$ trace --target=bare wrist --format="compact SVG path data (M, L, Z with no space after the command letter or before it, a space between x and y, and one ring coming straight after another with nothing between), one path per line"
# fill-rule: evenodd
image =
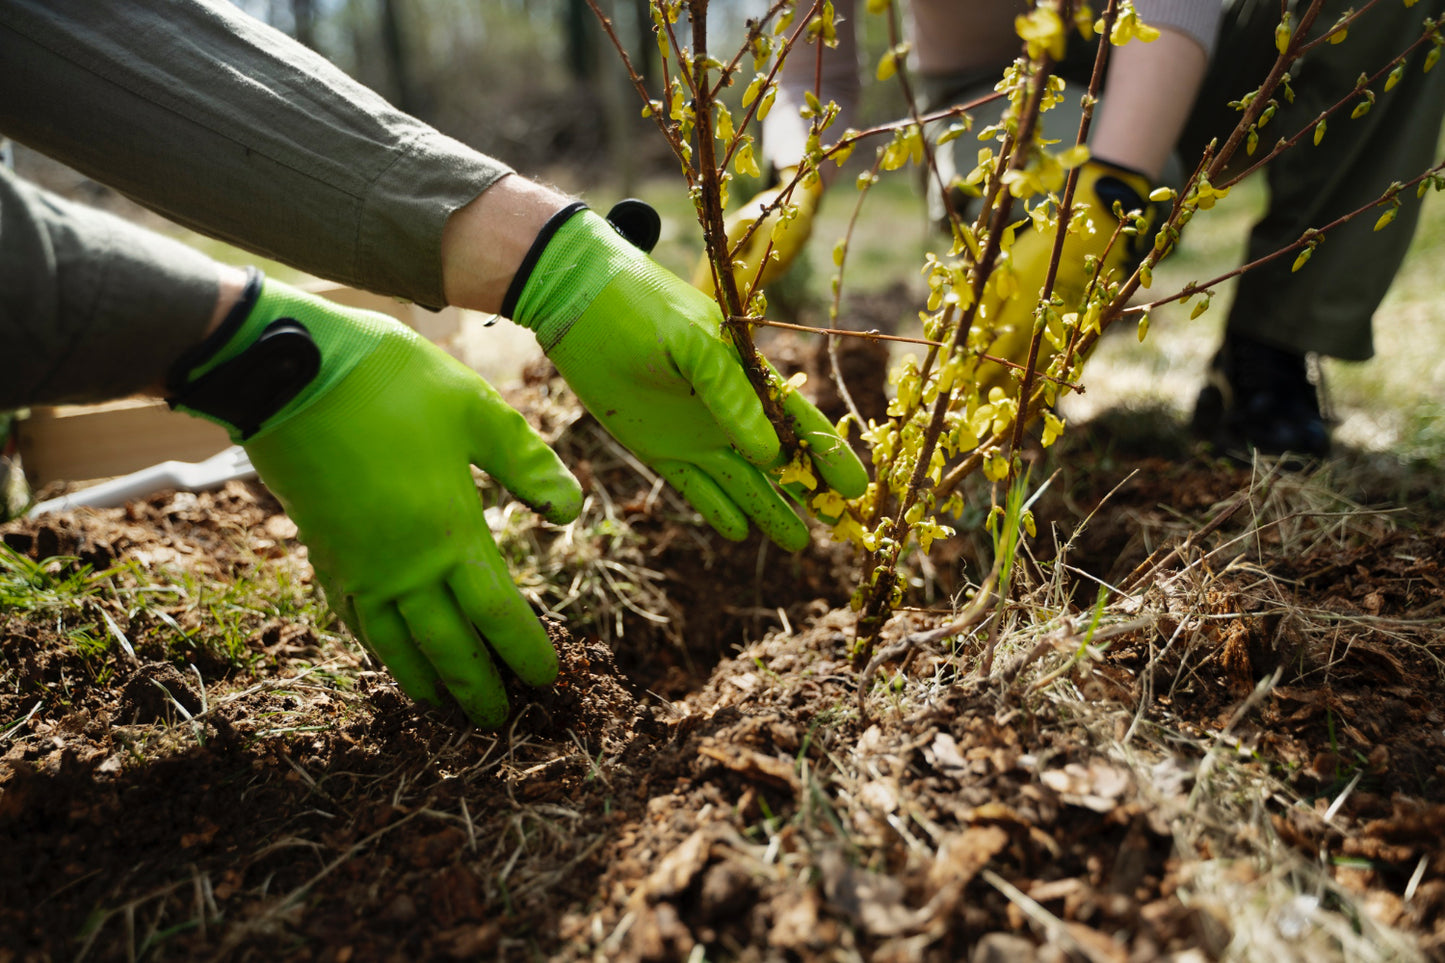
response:
M249 275L245 269L228 266L221 266L218 281L218 292L216 305L202 339L215 331L240 299L248 283Z
M572 201L566 196L516 175L508 175L451 215L443 230L441 248L444 293L449 305L487 312L498 312L508 287L536 237L551 216Z
M217 295L213 309L204 329L196 340L196 344L200 344L216 330L240 299L245 289L248 279L246 269L217 264ZM146 394L162 396L166 393L165 378L163 374L159 379L148 386L145 390Z

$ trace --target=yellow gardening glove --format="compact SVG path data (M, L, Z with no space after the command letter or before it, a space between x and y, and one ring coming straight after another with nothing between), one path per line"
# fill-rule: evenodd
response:
M1058 314L1081 311L1090 280L1089 259L1098 260L1100 283L1124 280L1142 258L1152 224L1152 205L1147 199L1152 187L1141 174L1097 161L1089 161L1081 168L1074 197L1074 207L1052 292L1062 303ZM981 307L997 335L986 354L1025 365L1033 335L1034 315L1054 247L1056 231L1038 231L1026 226L1019 232L1010 252L1007 269L1013 279L1001 278L988 284ZM991 388L998 386L1014 395L1020 370L987 361L980 363L977 380L981 396L987 398ZM1147 220L1136 236L1122 235L1109 246L1120 220L1114 213L1116 203L1123 215L1141 211ZM1041 340L1036 370L1043 371L1057 352L1047 337Z
M823 190L821 178L814 176L801 181L793 187L788 207L795 209L785 214L781 207L768 213L743 248L733 256L734 277L742 295L746 295L761 271L760 288L772 283L785 273L803 249L812 232L814 219ZM796 168L779 171L777 186L757 194L725 220L729 249L734 249L748 230L797 176ZM694 286L710 296L716 296L712 265L704 253L696 266L692 280Z

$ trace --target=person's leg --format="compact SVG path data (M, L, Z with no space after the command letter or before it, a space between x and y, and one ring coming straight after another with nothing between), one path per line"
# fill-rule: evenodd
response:
M1377 200L1393 182L1411 179L1435 163L1441 118L1445 113L1445 71L1422 72L1423 50L1407 60L1402 78L1389 93L1375 83L1377 101L1367 113L1353 121L1344 111L1331 119L1319 147L1306 144L1284 153L1267 170L1271 205L1251 234L1248 259L1261 258L1297 240L1306 229L1322 225ZM1229 328L1296 352L1315 352L1348 360L1367 360L1373 353L1369 322L1405 256L1421 209L1412 192L1405 194L1396 221L1387 229L1374 232L1375 214L1365 214L1329 234L1300 272L1291 271L1293 257L1282 257L1244 275ZM1440 16L1445 3L1387 4L1372 10L1341 44L1326 44L1310 55L1295 79L1296 102L1275 123L1284 122L1279 134L1291 133L1354 88L1358 76L1386 67L1418 34L1425 15Z
M1308 352L1361 361L1372 356L1371 319L1403 260L1418 219L1419 206L1412 192L1405 194L1395 223L1376 233L1372 211L1331 232L1300 271L1293 271L1294 256L1278 258L1242 276L1227 322L1226 337L1196 411L1195 429L1227 449L1324 455L1329 435L1305 369ZM1423 72L1423 50L1405 63L1402 79L1388 92L1375 82L1376 103L1365 115L1351 120L1348 108L1332 116L1319 146L1308 137L1268 166L1269 208L1251 232L1247 261L1260 259L1298 240L1307 229L1324 225L1379 198L1394 181L1408 180L1434 164L1445 99L1445 71ZM1262 146L1311 124L1318 113L1350 94L1362 73L1369 75L1390 64L1420 32L1425 16L1439 16L1445 3L1435 0L1413 6L1381 5L1362 17L1342 43L1319 46L1293 72L1294 103L1285 105L1261 137ZM1259 61L1258 50L1272 42L1277 5L1250 0L1233 5L1220 54L1241 51L1241 61ZM1247 86L1209 86L1205 111L1244 93ZM1330 2L1319 22L1329 28L1346 4Z

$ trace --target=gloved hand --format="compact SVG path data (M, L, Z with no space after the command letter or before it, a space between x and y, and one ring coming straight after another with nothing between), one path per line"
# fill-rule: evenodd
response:
M562 524L578 516L581 487L526 421L475 373L390 317L341 307L255 274L241 302L212 337L173 365L168 384L172 406L222 424L243 444L259 473L295 521L331 605L412 698L435 705L445 687L477 724L491 727L503 722L509 708L494 656L530 685L548 685L558 670L548 635L516 588L491 536L469 465L481 467L546 518Z
M1122 235L1108 248L1120 220L1113 212L1116 201L1125 215L1138 210L1152 223L1153 206L1147 199L1152 187L1145 178L1137 173L1091 159L1081 167L1074 197L1074 208L1052 291L1063 303L1060 314L1080 310L1090 282L1086 258L1099 258L1099 282L1122 281L1135 267L1149 247L1147 224L1137 237ZM1034 312L1051 257L1056 231L1041 232L1025 226L1016 237L1009 259L1017 288L1007 297L1000 297L993 283L987 287L982 308L993 319L996 338L986 353L1022 364L1026 363L1033 334ZM985 399L992 387L1001 386L1011 395L1017 391L1016 370L986 361L979 365L977 382ZM1046 337L1041 342L1036 369L1042 372L1057 352Z
M713 527L729 539L745 538L750 520L783 548L797 551L808 543L807 527L776 490L768 472L783 467L779 441L742 367L735 347L721 334L721 315L714 301L658 265L603 219L578 204L557 213L540 234L504 300L503 313L536 332L542 347L586 407L624 445L676 487ZM795 390L783 401L822 481L847 497L861 496L868 482L865 469L825 417Z
M813 223L823 190L821 179L814 177L811 182L801 181L793 188L790 206L796 207L796 214L784 222L781 207L766 215L745 246L734 258L734 276L744 298L761 271L760 288L772 283L784 274L804 248L813 230ZM730 250L736 246L747 231L795 178L798 170L791 168L779 171L777 186L759 193L726 218L725 226ZM704 253L694 270L692 284L706 294L715 297L716 291L711 263Z

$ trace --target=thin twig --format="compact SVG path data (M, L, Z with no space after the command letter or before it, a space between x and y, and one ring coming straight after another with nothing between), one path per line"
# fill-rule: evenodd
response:
M1110 963L1116 957L1101 952L1075 938L1065 923L1034 899L990 869L984 867L979 875L1019 909L1023 915L1041 930L1041 934L1050 945L1055 946L1071 954L1081 956L1091 963Z
M1117 0L1109 0L1104 15L1104 22L1087 93L1083 100L1083 110L1076 137L1075 147L1082 147L1087 144L1096 102L1102 89L1111 46L1107 41L1117 16ZM1058 211L1058 223L1049 260L1041 289L1037 292L1038 304L1049 304L1055 284L1072 215L1073 201L1081 168L1076 166L1068 172ZM1019 398L1029 398L1032 392L1039 355L1045 330L1045 326L1036 324L1030 342L1019 393ZM1010 452L1019 452L1023 447L1025 424L1022 418L1015 418L1013 435ZM1009 480L1015 478L1014 461L1011 456ZM1118 239L1117 232L1110 245Z
M997 600L995 589L999 573L997 562L967 608L949 624L921 632L910 634L900 641L877 652L869 661L859 678L857 695L860 720L865 726L868 719L866 698L877 670L889 661L908 654L921 647L930 646L946 638L967 632L987 617Z
M866 664L878 631L891 612L891 599L897 582L896 565L912 527L906 515L920 495L953 398L952 386L940 391L921 441L911 477L888 525L891 546L875 557L872 587L864 602L859 634L862 644L854 660ZM968 333L983 297L984 286L999 255L1001 238L1009 221L1013 196L996 188L1003 178L999 170L988 208L991 214L985 245L972 277L973 297L955 329L949 352L955 354L965 349ZM1018 125L1018 142L1026 143L1036 125L1049 73L1041 69L1034 77ZM1007 163L1009 169L1022 169L1026 162L1026 151L1010 149L1010 140L1006 138L1000 157L999 169Z

